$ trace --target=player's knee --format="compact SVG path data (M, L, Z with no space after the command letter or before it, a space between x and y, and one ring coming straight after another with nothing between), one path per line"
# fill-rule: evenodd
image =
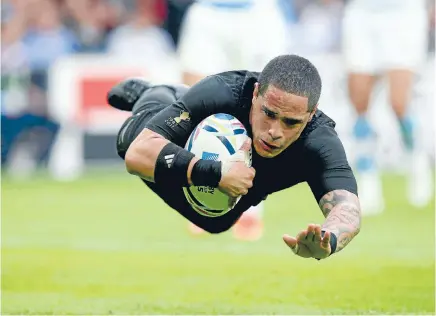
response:
M177 85L173 85L175 91L175 95L176 99L178 99L182 97L183 95L187 93L187 91L191 88L188 85L184 84L175 84Z
M149 102L155 102L168 105L171 104L176 101L176 93L175 89L170 86L164 85L157 85L148 90L146 93L144 93L138 101L138 104L145 104Z

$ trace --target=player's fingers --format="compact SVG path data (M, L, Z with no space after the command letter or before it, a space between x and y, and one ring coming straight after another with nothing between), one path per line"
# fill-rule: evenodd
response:
M232 198L237 198L241 195L234 189L232 191L225 193Z
M323 238L322 239L321 244L322 248L326 248L325 249L329 247L330 239L330 232L326 231Z
M302 242L306 242L307 230L303 230L299 232L296 237L297 241Z
M320 225L316 225L315 230L315 234L314 238L315 242L320 242L322 238L321 235L321 229Z
M288 236L290 235L285 234L284 236L283 234L283 239L286 244L290 247L293 252L297 254L299 248L297 239L294 237Z
M247 180L246 184L245 182L247 189L249 189L253 187L253 181L251 180Z
M241 189L240 192L239 196L240 195L244 195L248 194L248 189Z
M311 224L308 226L307 233L306 238L305 236L306 241L314 241L315 235L315 225Z

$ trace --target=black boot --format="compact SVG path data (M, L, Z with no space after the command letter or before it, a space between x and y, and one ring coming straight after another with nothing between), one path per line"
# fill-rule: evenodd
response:
M107 101L111 106L120 110L127 111L132 111L133 106L140 97L145 91L151 87L151 85L149 82L139 79L128 79L119 83L110 89L107 95Z

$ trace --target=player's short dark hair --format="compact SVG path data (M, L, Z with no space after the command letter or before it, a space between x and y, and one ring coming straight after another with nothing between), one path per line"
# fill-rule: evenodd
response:
M268 88L270 84L288 93L290 93L308 98L308 110L312 111L318 102L321 94L322 82L317 69L310 61L302 57L295 55L284 55L273 58L264 68L259 77L259 92L262 96Z

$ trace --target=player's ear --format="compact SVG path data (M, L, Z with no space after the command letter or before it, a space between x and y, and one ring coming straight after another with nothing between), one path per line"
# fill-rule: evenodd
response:
M254 86L253 97L253 103L254 101L258 96L259 92L259 84L257 81Z
M316 112L318 105L317 103L313 109L310 114L309 121L311 121L313 117Z
M255 101L258 101L259 93L259 84L257 81L254 86L254 88L252 100L252 106L255 106L257 102Z

